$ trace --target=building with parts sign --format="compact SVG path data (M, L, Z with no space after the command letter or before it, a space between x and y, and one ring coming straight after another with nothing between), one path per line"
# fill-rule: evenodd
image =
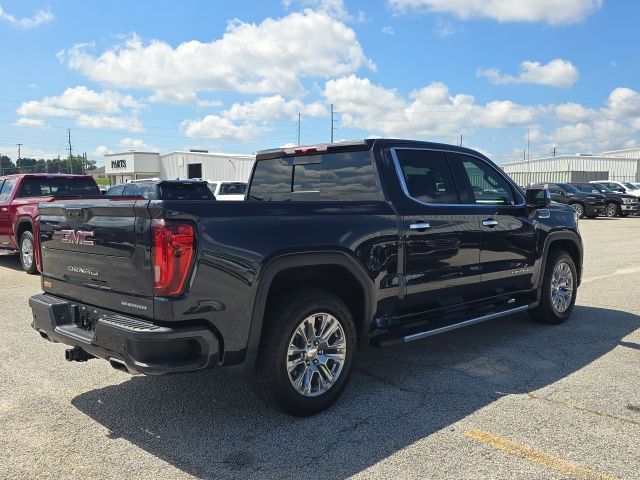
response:
M135 180L150 178L173 179L183 179L198 178L215 181L247 181L255 160L255 155L223 153L198 150L177 151L161 154L154 152L140 152L132 151L105 155L105 175L110 178L112 185L120 184Z

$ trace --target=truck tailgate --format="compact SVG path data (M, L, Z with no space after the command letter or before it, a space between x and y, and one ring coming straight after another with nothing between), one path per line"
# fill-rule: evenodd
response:
M150 229L151 221L146 200L80 200L40 204L40 243L42 256L43 287L45 292L99 306L103 308L149 318L153 318L153 271L150 255L151 234Z

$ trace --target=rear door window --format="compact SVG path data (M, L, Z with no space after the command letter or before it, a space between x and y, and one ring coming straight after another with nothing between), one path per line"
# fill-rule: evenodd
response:
M0 202L5 202L9 200L11 196L14 187L16 183L16 179L9 179L5 180L0 190Z
M432 204L456 204L460 203L452 172L444 152L427 150L397 149L395 153L403 178L409 196L421 202Z

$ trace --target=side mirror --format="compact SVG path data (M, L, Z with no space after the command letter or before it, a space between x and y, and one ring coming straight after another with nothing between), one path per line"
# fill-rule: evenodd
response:
M550 193L548 189L528 189L526 192L526 203L528 207L536 209L539 208L547 208L551 202L551 198Z

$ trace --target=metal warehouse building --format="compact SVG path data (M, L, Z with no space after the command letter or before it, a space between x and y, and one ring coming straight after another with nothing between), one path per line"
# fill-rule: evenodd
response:
M255 160L255 155L222 153L199 150L192 150L188 151L176 151L161 155L156 152L140 152L132 151L105 155L105 173L111 180L111 184L120 184L133 180L149 178L174 179L180 179L199 178L217 181L225 180L232 181L247 181Z
M593 180L613 180L635 182L640 181L640 149L629 149L602 153L594 155L579 154L575 155L567 155L506 163L502 165L503 170L517 183L522 186L539 182L583 182Z

